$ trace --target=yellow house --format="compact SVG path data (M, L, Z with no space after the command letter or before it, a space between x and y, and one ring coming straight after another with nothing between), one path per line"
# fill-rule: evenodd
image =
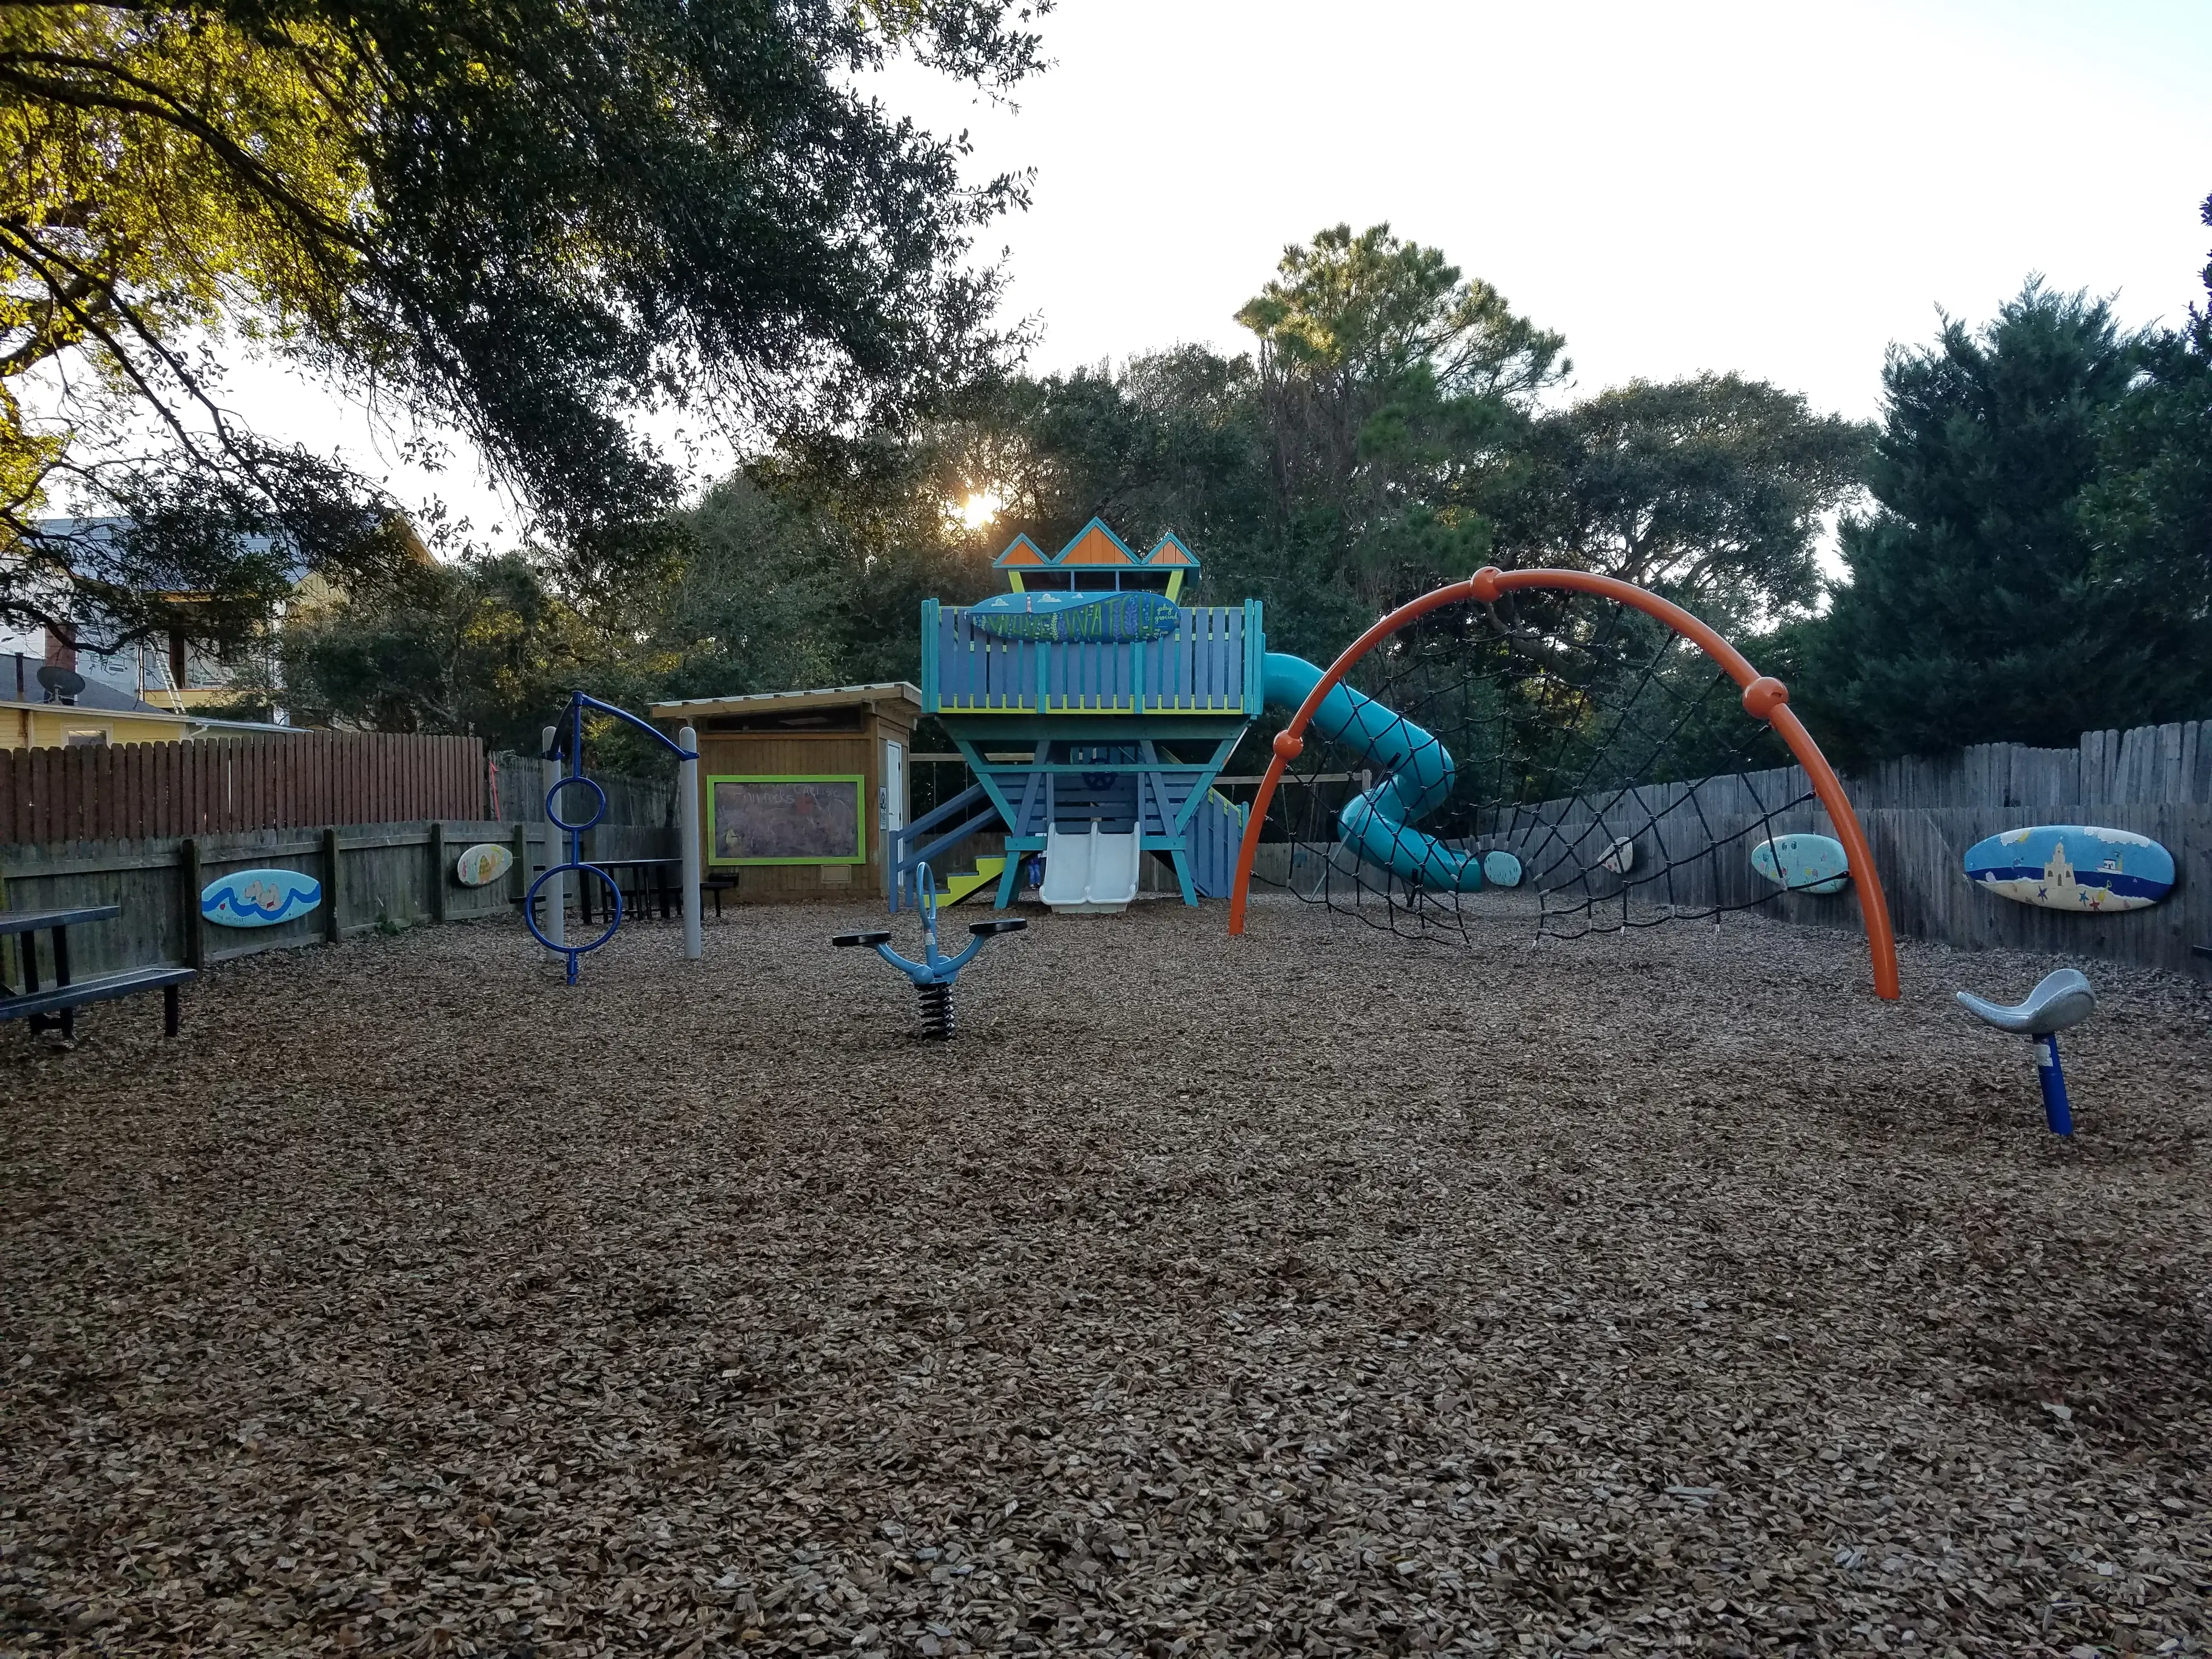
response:
M8 700L0 700L0 748L92 746L179 741L206 724L185 715L150 709L127 709Z
M216 720L189 711L152 705L115 686L78 678L70 702L49 701L39 672L54 667L15 653L0 653L0 748L85 747L167 742L255 732L289 733L296 727Z

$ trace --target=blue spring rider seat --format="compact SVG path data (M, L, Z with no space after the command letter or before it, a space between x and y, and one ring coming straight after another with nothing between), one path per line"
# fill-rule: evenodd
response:
M2056 1039L2057 1033L2084 1022L2095 1009L2095 994L2085 975L2069 968L2053 972L2042 980L2021 1004L2002 1006L1962 990L1955 994L1959 1003L1990 1025L2010 1033L2029 1035L2036 1045L2039 1075L2049 1130L2059 1135L2071 1135L2073 1125Z
M915 988L921 1008L921 1034L927 1040L943 1041L951 1037L955 1027L951 990L957 975L993 937L1026 930L1028 923L1021 918L970 923L971 942L955 957L942 957L938 945L938 898L933 873L926 862L914 867L913 882L923 930L923 960L912 962L890 948L890 931L872 931L832 936L834 947L872 946L882 958L907 976Z

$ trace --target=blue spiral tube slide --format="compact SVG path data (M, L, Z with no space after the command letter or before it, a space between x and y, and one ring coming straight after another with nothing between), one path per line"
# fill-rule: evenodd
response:
M1431 890L1475 891L1485 884L1481 857L1454 851L1412 825L1449 798L1455 778L1455 763L1443 743L1426 730L1376 701L1340 684L1326 693L1309 725L1310 732L1358 750L1371 766L1385 774L1383 780L1347 804L1338 816L1338 839L1357 857ZM1263 660L1263 690L1266 705L1295 712L1322 678L1323 671L1296 655L1269 652Z

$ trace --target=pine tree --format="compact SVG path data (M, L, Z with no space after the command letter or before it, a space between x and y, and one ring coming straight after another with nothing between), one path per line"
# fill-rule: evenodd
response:
M2124 406L2151 342L2119 329L2106 302L2051 292L2033 280L1979 332L1948 319L1932 348L1893 350L1885 370L1886 407L1869 480L1877 510L1844 525L1842 548L1849 574L1825 623L1807 632L1800 704L1835 751L1852 761L2003 740L2063 746L2085 729L2178 717L2177 669L2186 652L2186 633L2123 557L2099 544L2082 511L2086 494L2099 479L2106 432Z

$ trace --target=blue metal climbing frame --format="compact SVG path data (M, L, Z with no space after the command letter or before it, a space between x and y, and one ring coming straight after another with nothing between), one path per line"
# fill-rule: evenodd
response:
M607 805L604 790L583 773L583 719L586 709L617 717L653 738L682 761L696 761L699 757L634 714L577 690L554 726L555 741L543 757L556 762L556 778L545 793L548 818L568 837L566 860L547 866L528 887L523 905L526 926L540 944L566 957L565 982L572 986L578 981L580 957L603 946L616 934L624 916L624 907L619 884L607 870L582 858L582 835L604 819ZM573 871L603 881L611 899L606 927L587 943L578 945L563 940L551 940L538 924L536 911L539 890L550 881ZM575 821L562 817L560 810L562 790L578 787L589 791L595 803L590 816ZM558 769L564 759L571 769L563 776Z

